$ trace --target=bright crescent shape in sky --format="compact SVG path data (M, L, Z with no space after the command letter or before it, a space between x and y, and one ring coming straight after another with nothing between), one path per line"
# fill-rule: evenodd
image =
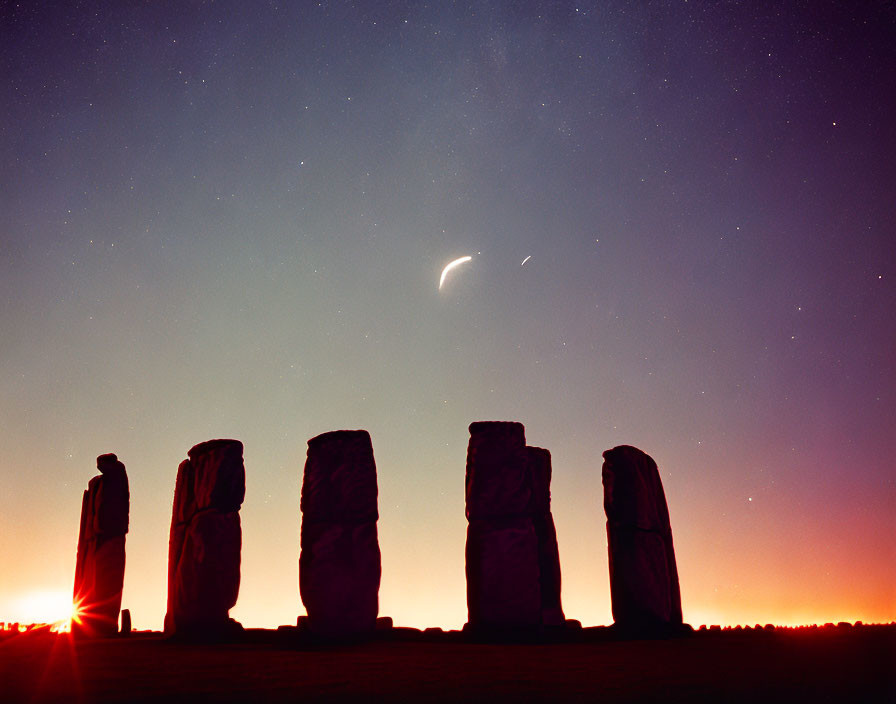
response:
M465 256L452 261L443 268L441 275L439 285L439 290L441 289L447 275L452 269L461 264L472 260L472 256Z

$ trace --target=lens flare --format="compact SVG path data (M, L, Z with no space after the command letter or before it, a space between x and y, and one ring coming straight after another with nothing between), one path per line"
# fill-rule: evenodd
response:
M71 593L67 591L51 590L36 590L23 595L18 600L15 605L15 620L24 624L49 624L71 620L75 607L72 602Z

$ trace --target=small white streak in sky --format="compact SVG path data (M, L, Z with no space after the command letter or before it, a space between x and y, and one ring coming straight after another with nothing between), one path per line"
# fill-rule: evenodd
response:
M531 259L531 255L529 255L521 262L521 266L525 265L526 262L530 259Z

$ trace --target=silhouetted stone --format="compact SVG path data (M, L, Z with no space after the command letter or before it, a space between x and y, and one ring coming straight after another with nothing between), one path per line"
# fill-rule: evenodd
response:
M343 430L325 433L309 440L300 503L302 514L299 578L300 594L308 615L308 627L312 632L326 636L337 636L372 633L375 629L378 612L378 593L381 576L381 560L376 523L378 519L376 468L370 436L365 430Z
M117 632L125 566L125 536L128 531L129 509L129 488L125 467L114 454L104 454L97 457L97 467L102 474L91 479L83 496L74 587L74 601L77 613L71 629L78 635L93 636L108 636Z
M466 548L468 623L469 629L502 631L534 628L545 625L559 626L565 623L560 600L560 568L555 527L550 512L550 454L546 449L526 447L524 426L514 422L474 422L470 426L465 482L466 514L469 521Z
M607 523L612 610L616 626L625 631L648 634L668 632L681 626L682 618L679 584L666 499L656 464L647 454L632 446L618 446L603 453L604 460L602 474Z
M240 585L241 528L239 510L245 494L245 473L242 454L243 444L235 440L213 440L194 446L188 453L189 459L180 463L177 475L169 543L168 586L168 608L165 620L165 632L208 637L222 636L241 627L228 617L228 612L236 603Z
M473 629L500 630L533 628L540 626L562 626L565 622L560 599L561 577L556 531L550 509L551 457L547 450L526 446L524 425L514 422L476 422L471 424L465 480L466 514L469 522L466 549L467 594L469 627Z
M129 609L121 609L121 624L119 632L123 635L128 635L131 633L132 629L131 615Z
M561 574L558 545L556 531L550 508L551 456L548 450L535 447L526 447L532 491L532 517L537 538L542 625L559 626L566 623L561 603Z
M541 622L541 601L538 562L538 541L531 516L488 520L474 519L469 521L466 544L466 563L468 619L471 628L503 630L539 626Z
M470 435L467 454L465 485L466 505L466 515L469 520L530 516L531 484L528 468L524 426L516 422L485 421L472 423L469 427Z

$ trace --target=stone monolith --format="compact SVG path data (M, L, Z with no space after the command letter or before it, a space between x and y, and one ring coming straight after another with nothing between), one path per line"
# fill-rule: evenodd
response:
M125 467L114 454L104 454L97 457L97 467L101 474L91 479L83 495L74 587L75 617L71 626L74 633L87 636L107 636L117 633L125 566L125 537L128 531L129 515L129 487Z
M523 424L513 422L475 422L470 425L465 482L466 514L468 521L466 560L468 627L475 629L512 629L538 627L542 622L538 537L532 516L532 485Z
M322 434L309 440L303 479L300 507L302 514L299 572L300 595L307 612L309 629L320 635L335 637L374 632L378 611L378 593L381 576L381 557L378 541L377 475L370 435L365 430L341 430Z
M603 453L602 477L607 525L612 612L616 626L624 631L643 634L661 634L681 627L682 617L679 583L666 498L656 464L650 456L633 446L618 446Z
M561 574L557 536L550 505L551 455L548 450L536 447L526 447L532 491L531 510L538 546L539 580L541 604L542 624L549 626L559 626L565 623L561 602Z
M236 440L213 440L195 445L178 468L173 507L169 544L168 577L168 602L165 626L165 633L204 637L219 637L240 629L240 625L228 617L229 609L236 604L240 586L241 529L239 510L245 495L245 474L242 443Z

